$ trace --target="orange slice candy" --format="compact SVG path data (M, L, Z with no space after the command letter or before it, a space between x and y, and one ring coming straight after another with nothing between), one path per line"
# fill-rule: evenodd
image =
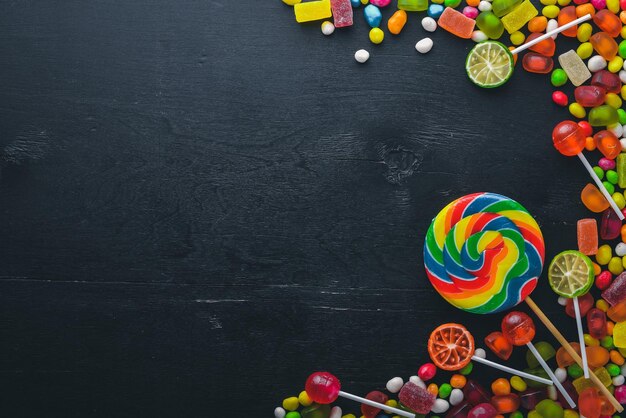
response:
M475 350L474 339L470 332L462 325L454 323L447 323L436 328L431 334L428 343L428 351L432 361L439 368L443 370L452 371L462 369L470 362Z

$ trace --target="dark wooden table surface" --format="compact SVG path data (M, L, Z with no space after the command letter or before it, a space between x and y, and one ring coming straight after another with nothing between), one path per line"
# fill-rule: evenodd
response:
M0 217L0 411L7 416L269 416L284 397L299 393L309 372L327 368L341 377L345 388L361 394L383 386L393 376L409 377L426 360L425 338L439 322L463 321L479 340L498 327L502 315L470 316L450 307L432 290L424 275L421 255L424 235L432 217L451 199L476 191L493 191L520 200L536 217L546 236L548 258L576 245L576 220L588 214L578 199L580 191L589 180L579 160L562 157L551 147L550 130L567 112L551 104L549 77L517 71L507 85L495 91L482 91L469 84L462 66L471 43L438 31L432 35L436 45L428 55L417 55L413 44L426 35L414 14L403 33L376 47L368 43L366 26L357 12L356 27L323 37L317 24L298 26L291 9L278 0L85 1L13 0L0 13L1 144ZM574 321L567 318L543 278L534 297L574 340ZM357 65L352 54L365 47L373 54L367 65ZM518 349L510 365L523 367L524 350ZM481 368L475 376L483 380L496 375ZM540 326L538 338L554 342Z

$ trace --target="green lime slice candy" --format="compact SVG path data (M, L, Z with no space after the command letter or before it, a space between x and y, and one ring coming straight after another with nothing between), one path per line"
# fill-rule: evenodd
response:
M554 257L549 267L548 274L549 283L554 292L563 297L570 298L581 296L587 292L593 284L595 275L591 260L585 255L578 251L572 250L562 252Z
M501 43L496 41L484 41L475 45L469 53L466 60L466 71L471 81L478 86L484 88L492 88L497 87L507 82L513 73L514 65L513 56L507 47Z

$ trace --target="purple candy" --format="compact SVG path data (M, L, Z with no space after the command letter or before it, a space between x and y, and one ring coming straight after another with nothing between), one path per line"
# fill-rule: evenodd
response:
M615 388L615 390L614 395L617 401L621 404L626 404L626 386L620 386Z
M605 9L606 7L606 0L591 0L590 2L594 7L597 10Z
M626 272L624 272L615 278L609 287L603 291L601 295L603 299L613 306L614 306L623 301L626 300Z

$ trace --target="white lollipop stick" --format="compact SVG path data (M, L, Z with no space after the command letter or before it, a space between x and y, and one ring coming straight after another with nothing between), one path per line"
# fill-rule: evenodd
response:
M617 215L619 219L623 221L625 218L623 214L611 196L606 189L604 185L595 172L592 168L585 156L581 153L576 154L577 155L595 182L599 189L607 200L614 211Z
M561 393L568 403L571 409L576 409L576 404L568 393L556 377L553 372L531 342L528 342L526 345L530 350L552 380L554 384Z
M516 375L538 382L548 385L552 385L554 383L550 380L521 371L508 367L474 355L472 356L472 360L489 366L511 374Z
M586 21L593 17L589 14L583 16L553 30L548 32L545 34L536 38L529 42L518 47L511 51L511 54L515 55L548 38L555 34L557 34L561 32Z
M574 297L573 302L575 313L578 332L579 339L579 343L581 348L582 368L584 373L584 378L589 378L589 373L587 359L586 350L584 349L585 345L584 336L581 317L579 304L578 297Z
M409 418L415 418L415 414L399 409L392 407L364 398L348 393L341 391L339 391L338 395L345 398L364 404L378 408L380 408L386 411L390 411L397 415L403 416Z

